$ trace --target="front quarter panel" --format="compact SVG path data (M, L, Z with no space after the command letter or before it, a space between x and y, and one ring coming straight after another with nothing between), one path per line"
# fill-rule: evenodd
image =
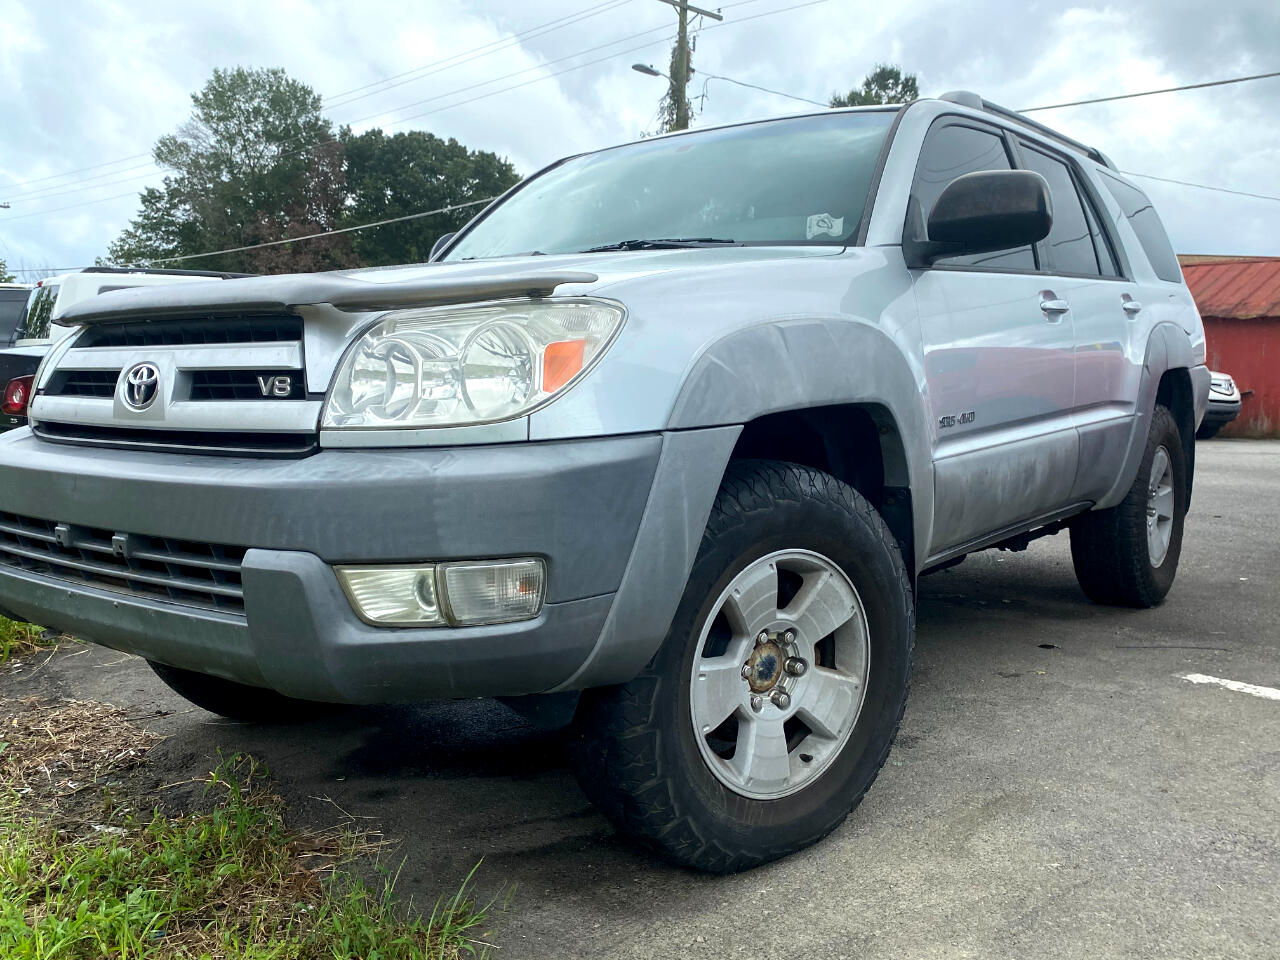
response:
M837 404L868 403L887 408L904 439L907 477L912 490L916 544L929 544L932 531L933 487L920 358L920 332L910 278L899 247L860 247L833 254L810 247L807 252L621 281L591 291L624 302L629 313L623 332L600 364L566 394L530 417L530 440L540 440L636 432L682 430L743 424L769 413ZM706 467L723 472L724 461Z

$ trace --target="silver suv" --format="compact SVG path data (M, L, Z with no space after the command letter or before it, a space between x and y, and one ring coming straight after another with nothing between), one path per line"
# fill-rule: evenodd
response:
M1095 603L1157 605L1173 583L1192 486L1195 435L1209 388L1202 324L1151 202L1100 153L966 92L897 107L839 110L682 133L568 158L527 179L440 246L429 265L135 289L102 295L66 313L82 329L52 350L39 372L30 425L0 439L0 609L147 658L164 681L195 703L227 716L263 721L297 717L323 704L498 696L532 716L570 718L581 785L618 827L673 860L713 872L747 868L818 841L859 802L888 756L908 695L916 578L975 551L1069 529L1078 580Z

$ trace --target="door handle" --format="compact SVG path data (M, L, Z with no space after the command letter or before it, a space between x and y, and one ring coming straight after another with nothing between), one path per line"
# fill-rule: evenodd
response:
M1127 315L1131 319L1137 316L1142 309L1142 304L1126 294L1122 296L1122 308Z
M1070 308L1069 303L1063 299L1055 298L1041 299L1040 306L1042 311L1054 319L1068 312Z

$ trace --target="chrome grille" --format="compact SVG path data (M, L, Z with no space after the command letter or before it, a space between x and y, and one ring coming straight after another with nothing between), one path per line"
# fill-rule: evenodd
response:
M196 542L73 525L0 512L0 563L61 580L84 583L127 594L240 614L244 612L241 573L245 547Z
M293 315L272 315L241 314L226 316L148 321L135 321L99 324L88 327L76 342L77 348L135 346L176 346L218 344L298 342L303 339L303 324L301 318Z
M300 400L306 397L303 370L225 370L193 372L190 390L190 399L201 401L232 400ZM282 395L274 393L271 384L279 376L288 377L289 393Z
M69 370L61 369L56 371L44 389L45 394L56 396L67 396L109 398L113 396L119 375L120 370Z
M308 393L302 318L290 314L230 313L180 318L130 319L86 325L31 400L29 418L33 431L42 439L64 443L214 455L303 457L318 450L318 427L323 401ZM154 367L160 375L156 398L145 407L132 407L116 396L120 378L140 362Z

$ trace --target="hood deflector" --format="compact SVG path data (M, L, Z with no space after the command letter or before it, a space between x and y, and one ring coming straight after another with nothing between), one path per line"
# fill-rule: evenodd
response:
M278 312L309 304L327 303L345 311L360 312L407 307L428 306L508 298L550 296L561 284L589 284L597 281L597 274L582 271L562 270L540 272L476 275L469 272L436 277L428 274L397 282L373 282L341 274L286 275L132 288L100 295L70 307L60 319L65 325L143 319L152 316L171 318L220 310Z

